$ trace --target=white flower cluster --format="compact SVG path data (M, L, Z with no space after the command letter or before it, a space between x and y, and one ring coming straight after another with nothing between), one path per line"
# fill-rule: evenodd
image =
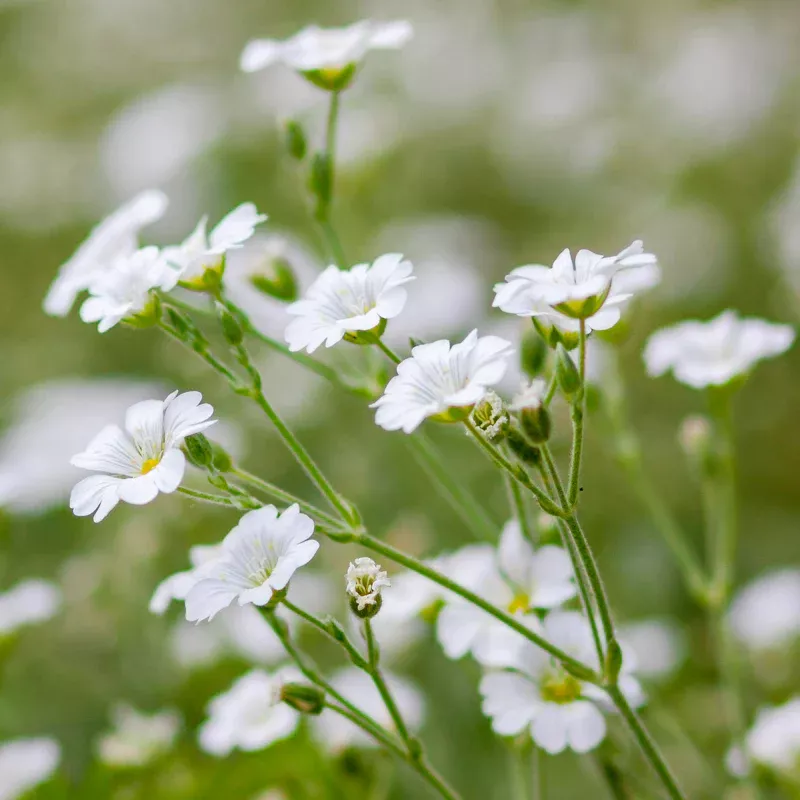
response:
M169 750L172 746L179 732L181 725L180 717L175 711L167 710L151 715L143 714L129 705L119 704L112 711L113 729L98 739L97 751L100 761L108 766L120 768L145 766Z

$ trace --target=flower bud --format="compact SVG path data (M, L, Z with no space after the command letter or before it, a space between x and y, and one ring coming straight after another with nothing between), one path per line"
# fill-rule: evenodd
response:
M542 318L536 317L532 317L533 326L549 346L554 349L561 343L568 350L574 350L579 344L580 337L579 333L561 330L557 326L544 322Z
M182 448L189 462L200 469L206 469L213 464L213 448L210 442L204 434L200 433L196 433L185 438L183 444Z
M578 392L581 388L582 383L578 369L566 350L562 345L557 346L556 363L556 373L559 385L563 393L568 397L570 397Z
M292 708L301 713L313 715L319 715L324 710L325 702L325 693L318 687L310 684L286 683L281 688L281 700Z
M360 557L351 562L345 575L346 585L346 592L351 596L350 607L354 614L361 618L370 618L375 616L380 610L382 603L381 592L382 588L391 586L387 573L375 561L368 557Z
M238 346L243 342L244 334L241 325L234 315L229 312L223 305L218 303L217 310L220 320L224 336L227 342L234 347Z
M299 295L297 281L292 266L286 259L277 257L271 260L269 266L270 274L255 274L249 277L250 283L259 291L266 295L285 302L294 302Z
M538 447L532 445L520 431L513 426L509 426L507 432L507 444L516 457L521 461L531 466L538 466L541 462L541 453Z
M548 409L544 404L544 397L546 389L544 381L536 378L529 386L523 386L523 390L514 398L511 408L518 412L523 431L529 440L535 444L542 444L550 438L551 430L551 421Z
M284 124L284 139L286 148L289 154L296 160L301 161L304 159L307 152L307 142L304 130L300 123L293 119L287 119Z
M318 152L313 156L309 178L309 188L318 201L317 214L328 206L330 202L332 193L331 164L329 156L323 152Z
M190 328L184 316L177 310L171 307L166 307L165 312L168 321L171 326L184 342L189 339L190 333Z
M351 610L354 615L361 619L370 619L376 616L379 612L382 606L382 596L378 595L374 601L368 605L360 606L357 598L351 597L349 605Z
M491 443L497 443L503 440L509 421L509 417L503 405L502 399L494 392L489 391L481 402L476 405L473 409L471 417L474 424Z
M522 339L520 354L520 361L523 372L527 374L530 378L534 378L542 373L546 366L549 353L548 345L544 338L534 329L526 332Z
M231 471L233 464L232 458L225 449L215 442L211 443L213 454L212 461L212 465L215 471L223 473Z

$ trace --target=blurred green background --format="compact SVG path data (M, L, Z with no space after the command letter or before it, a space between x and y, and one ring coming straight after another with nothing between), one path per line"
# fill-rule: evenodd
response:
M119 507L102 526L72 516L65 504L73 477L65 461L133 400L198 387L226 424L225 436L248 468L311 499L313 494L265 422L214 377L155 332L118 328L102 337L72 314L66 321L44 317L40 303L55 272L100 217L143 188L160 187L172 198L167 218L144 235L158 245L183 239L203 212L215 220L240 202L252 201L271 217L264 230L296 236L314 260L323 255L308 217L302 176L282 151L278 120L294 114L315 136L321 132L326 97L280 66L248 77L236 68L241 49L252 36L287 36L306 23L344 24L362 17L410 19L417 35L402 52L372 54L343 102L335 218L352 263L401 250L415 263L420 279L400 325L405 336L461 336L472 328L519 336L515 321L491 312L491 285L517 264L551 261L564 246L614 253L638 237L661 259L664 284L635 304L619 354L651 475L700 549L702 522L696 486L675 439L683 416L704 406L702 396L667 379L647 380L640 357L643 340L657 327L687 317L708 318L728 306L776 321L795 322L800 284L800 57L796 45L800 5L779 0L585 3L454 0L373 3L264 0L0 0L0 431L0 590L30 576L51 579L64 590L64 610L52 622L25 631L0 654L0 739L49 733L65 749L62 777L34 795L43 798L252 798L274 786L293 799L340 797L329 776L341 771L352 793L379 770L391 798L426 797L414 775L380 757L340 759L329 765L304 734L261 753L216 760L199 752L192 736L209 699L249 666L233 656L193 672L176 663L169 644L178 609L159 619L146 611L150 593L163 577L185 566L188 546L220 540L236 517L165 496L145 508ZM584 519L620 618L674 617L687 632L691 657L676 677L651 690L653 710L644 713L693 797L717 797L714 780L657 709L667 707L706 752L712 774L719 773L726 739L701 612L689 601L669 556L613 462L608 444L591 424L582 497ZM266 388L343 493L357 502L373 532L424 556L468 543L470 534L433 490L400 435L378 430L364 400L344 395L263 353ZM797 457L800 354L796 352L760 367L737 398L741 530L738 582L799 558ZM435 761L467 798L509 797L508 751L480 714L475 664L449 664L429 635L394 667L423 686L429 705L423 736ZM114 774L92 763L93 744L118 699L148 710L176 706L187 723L175 752L148 770ZM501 525L508 515L503 484L457 430L431 430L453 468ZM605 797L593 759L548 758L548 799ZM325 543L318 559L337 591L351 551ZM784 699L793 687L764 688L748 682L748 707ZM264 328L281 331L281 311L265 305ZM556 449L566 454L568 419L562 407ZM308 645L328 664L338 659L310 635ZM18 428L25 409L34 416L23 439ZM107 393L107 412L91 405L100 392ZM36 415L50 400L49 426Z

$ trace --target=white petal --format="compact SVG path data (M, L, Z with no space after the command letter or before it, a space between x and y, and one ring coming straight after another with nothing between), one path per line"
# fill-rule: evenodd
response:
M158 494L158 489L155 478L152 472L135 478L130 478L122 480L118 485L118 491L120 499L128 503L136 505L142 505L151 502Z
M173 449L166 452L159 463L151 472L156 487L158 491L166 493L172 493L177 489L183 479L185 468L185 457L182 451L178 449Z

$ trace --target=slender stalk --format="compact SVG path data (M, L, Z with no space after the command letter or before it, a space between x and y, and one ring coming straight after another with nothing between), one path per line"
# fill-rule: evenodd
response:
M532 748L531 759L533 787L532 792L532 800L545 800L546 789L545 772L545 766L546 762L541 753L540 749L534 744Z
M183 486L179 486L177 490L180 494L205 503L222 506L235 508L236 504L229 498L221 495L199 491Z
M554 372L550 379L546 392L543 398L543 403L546 407L550 405L555 395L558 385L557 374Z
M509 751L509 756L510 766L509 770L511 787L511 792L510 797L514 800L529 800L528 771L526 767L526 749L511 744Z
M513 514L517 522L524 537L531 545L535 545L535 539L519 483L506 474L506 482L511 506Z
M581 387L577 397L572 401L571 412L573 431L573 439L571 452L568 485L568 500L569 508L574 508L577 503L580 485L580 475L582 456L584 432L585 399L586 349L586 322L581 318L580 323L579 354L579 372L581 380Z
M401 363L402 359L379 337L377 337L375 344L387 357L391 361L395 364Z
M418 461L431 479L439 492L461 519L464 524L478 539L492 541L497 538L497 527L480 504L476 500L473 494L465 490L458 481L454 479L449 469L442 463L442 459L426 435L419 431L410 436L404 437L404 440L414 453Z
M346 268L347 262L341 242L331 220L332 205L335 192L336 164L336 134L340 104L340 92L331 92L326 125L325 154L328 167L328 179L330 184L327 198L318 205L316 216L325 239L337 265L342 269Z
M607 691L610 698L620 713L644 754L647 760L662 782L671 800L687 800L686 796L679 787L676 780L654 741L618 686L609 686Z
M335 703L325 702L324 707L340 715L359 727L371 736L377 741L397 756L407 761L406 753L403 748L389 736L384 734L380 729L369 726L365 726L361 717L345 707L336 705Z
M226 379L237 393L241 388L241 383L235 374L223 363L218 359L205 347L198 341L194 346L183 337L171 326L163 321L159 321L159 326L164 332L184 345L194 352L202 359L216 372Z

